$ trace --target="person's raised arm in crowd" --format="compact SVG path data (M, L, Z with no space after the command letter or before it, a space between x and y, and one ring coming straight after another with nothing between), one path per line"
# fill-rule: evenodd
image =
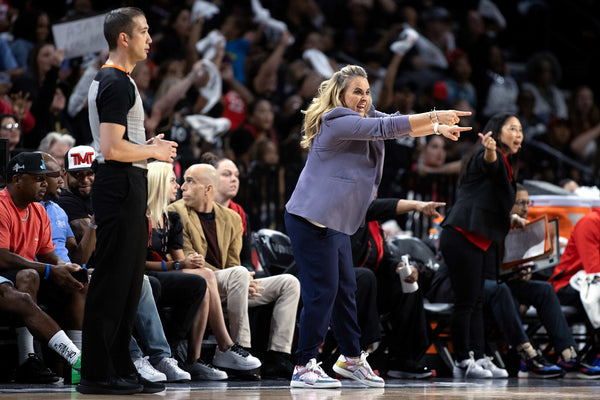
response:
M277 80L277 69L281 63L284 55L290 43L290 39L292 36L288 31L282 32L282 34L280 39L272 53L269 56L262 64L259 68L257 73L253 80L253 88L256 93L261 94L267 91L275 91Z

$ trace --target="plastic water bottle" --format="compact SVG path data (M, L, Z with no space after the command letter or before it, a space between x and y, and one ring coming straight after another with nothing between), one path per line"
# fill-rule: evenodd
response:
M433 220L433 222L432 226L429 230L428 241L429 245L437 252L439 249L439 240L442 228L441 225L442 220L443 222L443 217L438 217Z

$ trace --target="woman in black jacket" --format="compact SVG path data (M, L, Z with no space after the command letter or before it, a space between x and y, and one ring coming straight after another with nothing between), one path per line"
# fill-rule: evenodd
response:
M453 289L456 295L451 328L454 351L456 361L453 373L455 378L479 378L508 377L507 372L495 366L484 354L484 335L482 310L483 300L484 275L486 268L499 262L499 249L511 225L510 211L516 196L517 161L523 137L521 123L513 114L500 114L492 117L484 129L485 134L479 133L483 147L475 149L473 153L465 159L459 178L456 201L442 225L443 229L440 240L440 249L448 266Z

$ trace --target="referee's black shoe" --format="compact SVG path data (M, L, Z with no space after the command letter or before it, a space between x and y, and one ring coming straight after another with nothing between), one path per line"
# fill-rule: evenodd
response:
M141 393L149 393L149 394L162 392L166 390L165 384L157 382L153 382L143 378L140 374L136 372L136 373L131 375L124 378L125 381L134 384L138 384L143 386Z
M136 383L121 378L111 377L106 380L90 380L82 378L80 383L76 387L77 392L84 394L101 394L124 395L139 393L143 391L144 387L142 384Z

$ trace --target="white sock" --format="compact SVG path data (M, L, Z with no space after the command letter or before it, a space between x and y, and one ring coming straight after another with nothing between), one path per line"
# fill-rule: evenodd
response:
M22 365L27 359L29 353L35 353L33 341L33 337L29 330L25 327L18 327L14 330L16 331L18 351L19 365Z
M82 349L82 331L80 330L67 330L66 333L67 335L75 345L78 349Z
M522 352L526 354L527 358L532 359L536 357L537 356L537 352L536 351L533 347L530 342L526 342L517 346L517 350Z
M68 361L71 366L76 363L80 354L80 351L75 345L68 337L62 329L52 337L47 345Z
M567 362L571 362L569 361L574 360L577 358L577 354L573 346L570 347L565 349L561 352L561 355L564 361Z

